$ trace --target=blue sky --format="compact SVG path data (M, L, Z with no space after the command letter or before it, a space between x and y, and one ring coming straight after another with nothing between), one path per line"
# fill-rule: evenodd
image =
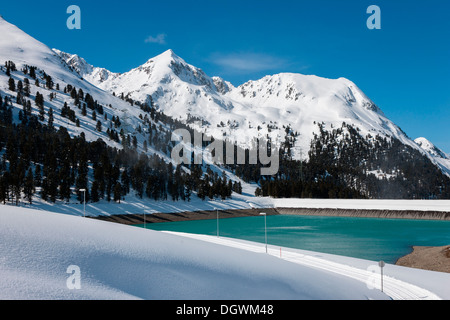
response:
M142 64L150 58L168 49L172 49L187 62L201 68L210 76L220 76L236 85L271 74L283 72L295 72L331 78L346 77L354 82L397 124L412 138L423 136L450 154L450 17L450 0L409 1L405 0L344 0L340 1L322 0L309 1L295 0L236 0L220 1L215 0L171 1L43 1L2 2L0 13L7 20L49 46L84 57L89 63L117 72L125 72ZM66 28L67 8L71 3L81 7L81 30L70 30ZM373 4L381 8L381 30L369 30L365 24L370 15L365 12Z

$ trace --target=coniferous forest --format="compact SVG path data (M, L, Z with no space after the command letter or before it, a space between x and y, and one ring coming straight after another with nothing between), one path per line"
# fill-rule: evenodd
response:
M257 189L258 195L278 197L323 198L361 198L384 199L450 199L450 178L444 174L425 156L418 151L394 138L390 139L369 135L364 138L357 129L350 125L343 123L341 127L328 131L323 129L323 124L318 124L320 134L314 136L309 153L309 161L303 162L286 159L286 153L284 149L280 149L281 168L278 175L269 179L262 178L260 182L261 188Z
M189 174L179 165L175 167L156 155L149 156L127 147L121 149L109 147L102 139L93 142L86 141L83 133L76 137L71 137L63 126L57 129L46 124L42 124L36 115L29 116L26 121L16 124L11 122L11 110L8 106L8 99L0 98L1 105L0 114L0 151L4 151L0 164L0 200L4 202L19 202L23 197L31 203L32 196L38 192L41 198L47 201L54 202L58 200L68 201L75 192L79 201L83 200L79 189L86 189L86 201L96 202L102 199L118 202L131 192L135 192L141 198L146 196L155 200L180 200L189 201L194 190L201 199L219 197L226 198L231 196L232 191L239 192L241 184L227 180L225 176L209 171L205 175L199 165L191 165Z

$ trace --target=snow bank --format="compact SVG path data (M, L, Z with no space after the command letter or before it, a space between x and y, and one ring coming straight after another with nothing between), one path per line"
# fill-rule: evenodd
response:
M389 298L378 290L371 290L362 282L328 271L295 264L263 253L253 252L175 235L78 217L16 207L0 206L0 299L206 299L210 300L227 299L382 299ZM77 274L67 273L68 266L79 266L80 289L71 289L67 285Z

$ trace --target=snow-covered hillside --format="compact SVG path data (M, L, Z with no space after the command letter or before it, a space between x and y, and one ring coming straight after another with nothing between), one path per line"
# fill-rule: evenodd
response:
M104 129L102 133L95 129L97 123L90 117L82 117L79 109L73 106L73 100L68 92L63 94L62 89L68 84L89 94L101 104L105 106L104 110L108 119L118 115L121 119L126 119L123 124L124 130L129 133L135 133L137 127L141 121L139 118L140 110L102 90L82 79L79 74L71 69L63 59L48 47L0 17L0 62L13 61L19 71L27 65L33 66L51 76L53 83L60 86L60 90L54 99L48 99L51 92L43 83L39 87L30 85L30 97L34 98L37 92L43 94L45 102L44 109L47 114L51 107L54 111L61 109L65 101L75 112L76 116L82 119L80 127L67 119L59 116L59 113L55 113L55 127L65 126L71 135L78 135L84 131L87 140L92 141L102 138L113 147L119 147L119 145L107 137ZM0 71L0 90L15 98L16 94L8 89L8 76ZM11 76L16 82L24 79L19 76L19 72L12 72ZM19 104L15 110L15 116L22 107ZM30 83L36 82L28 76ZM33 104L33 109L37 112L37 107Z
M445 173L450 176L450 155L449 155L445 153L428 140L425 138L422 137L415 139L415 142L426 152L432 156L432 158L442 170Z
M284 260L276 255L266 254L262 244L243 243L224 239L218 243L216 238L193 239L183 236L77 217L14 207L0 206L0 299L183 299L187 300L206 299L252 300L303 299L390 299L378 289L369 289L368 283L377 287L377 277L369 267L377 264L373 262L303 251L293 251L283 248ZM450 294L446 285L450 279L448 274L387 265L384 274L390 277L386 282L395 293L394 298L449 299Z
M115 77L119 74L115 74L109 71L104 68L95 67L89 64L82 58L75 54L68 54L56 49L52 50L57 53L63 60L79 74L83 76L83 78L94 85L103 82L107 80L111 77Z

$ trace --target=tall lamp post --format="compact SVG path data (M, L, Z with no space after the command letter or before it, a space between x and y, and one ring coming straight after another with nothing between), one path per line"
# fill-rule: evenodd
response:
M84 196L83 197L83 209L84 207L83 213L84 218L85 216L85 211L86 197L85 198L86 193L86 189L79 189L80 192L83 192Z
M385 265L385 262L384 261L380 261L379 264L379 266L381 270L381 292L385 292L383 290L383 269Z
M264 213L260 213L260 215L264 215L265 223L265 243L266 253L268 253L267 244L267 222L266 220L267 214L263 212Z
M217 224L217 237L219 237L219 219L218 208L213 208L216 210Z

